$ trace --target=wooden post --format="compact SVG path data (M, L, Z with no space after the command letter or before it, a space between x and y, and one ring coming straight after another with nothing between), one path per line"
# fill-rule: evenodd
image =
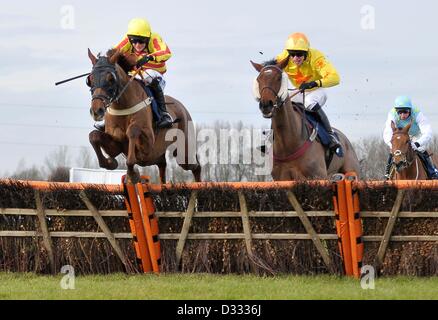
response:
M180 264L183 250L184 250L185 244L190 227L192 218L194 213L196 201L197 199L197 191L193 191L191 194L189 202L188 207L184 221L181 231L176 250L176 258L177 266L181 265Z
M287 194L289 201L292 205L297 213L307 232L310 236L318 251L322 257L324 262L328 269L331 273L335 273L335 268L326 249L323 245L318 235L314 229L312 225L307 216L303 210L295 195L292 191L287 191Z
M34 194L35 199L40 230L41 230L43 238L43 243L48 255L51 271L52 274L56 274L56 268L53 248L53 244L49 233L46 219L46 215L44 210L41 198L40 191L35 189Z
M83 190L79 194L82 200L91 212L95 220L103 232L118 256L124 265L127 272L128 272L130 268L125 255L123 253L114 236L109 228L98 211L88 198Z
M405 193L403 189L398 189L397 196L393 207L385 230L384 235L379 247L377 255L374 262L374 266L376 270L379 270L383 262L386 252L392 233L396 220L398 217L403 199Z
M251 229L249 221L249 217L246 200L244 195L242 191L239 191L238 194L242 218L242 222L244 233L245 239L245 243L248 255L251 258L253 255L252 246L252 242Z

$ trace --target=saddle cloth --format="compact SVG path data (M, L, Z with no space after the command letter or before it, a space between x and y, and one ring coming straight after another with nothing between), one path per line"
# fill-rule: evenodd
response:
M305 114L307 119L311 125L311 126L317 130L319 140L324 147L328 147L330 143L330 137L326 129L320 123L317 116L311 111L307 111L306 109ZM339 139L337 132L335 132L336 137Z

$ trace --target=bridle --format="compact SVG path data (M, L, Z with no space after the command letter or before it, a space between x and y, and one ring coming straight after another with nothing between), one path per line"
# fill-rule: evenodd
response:
M401 161L399 163L395 164L393 159L393 166L394 164L398 172L410 167L413 163L415 159L415 156L412 156L411 159L408 159L408 155L413 155L413 149L409 146L407 152L403 152L399 149L395 150L392 154L394 160L394 157L401 157ZM393 139L395 135L406 134L404 133L395 133L393 136ZM410 138L405 142L409 145L410 145Z
M284 88L285 84L285 80L283 78L283 71L278 67L274 65L270 65L263 67L260 71L259 75L256 79L257 83L259 78L262 74L264 72L269 69L273 69L279 72L282 76L282 84L278 92L275 92L271 87L267 85L261 88L261 90L259 87L259 96L261 97L264 91L267 90L271 91L274 95L275 95L276 99L275 103L273 105L274 109L280 109L284 104L288 97L288 93L287 82L286 83L286 87ZM259 106L261 109L261 103L259 100Z
M268 84L260 89L259 87L255 87L258 91L259 95L255 97L259 99L259 108L262 109L262 105L260 100L264 90L268 90L274 94L276 98L276 101L273 105L273 109L276 111L283 107L289 98L290 102L293 97L301 92L299 89L292 89L298 91L289 97L289 93L288 84L289 80L286 74L278 67L274 65L270 65L262 68L259 75L255 80L255 85L259 85L258 79L268 68L279 72L282 77L280 89L276 93ZM303 156L310 147L314 140L316 139L317 132L314 128L313 132L310 132L311 129L305 119L305 110L300 110L297 106L292 106L300 115L302 125L301 126L301 136L304 137L304 142L299 148L289 155L285 157L279 157L274 154L273 157L275 162L287 162L295 160ZM303 91L303 107L305 97Z
M91 74L87 78L87 84L90 88L92 95L92 102L95 100L101 100L104 104L104 109L107 110L110 105L114 102L118 102L121 97L128 87L132 82L137 74L142 70L139 67L130 77L130 78L123 88L121 88L120 79L117 73L116 66L110 63L107 57L98 57L98 61L96 63L93 67ZM109 73L113 76L114 82L113 84L108 84L104 76ZM96 89L100 89L109 94L94 94ZM91 86L90 76L93 76L93 80L94 84Z
M87 84L90 88L92 95L92 101L99 100L103 102L105 106L105 111L114 101L118 101L120 94L120 85L119 78L117 74L115 65L114 65L109 62L107 57L99 57L96 63L93 67L92 71L89 77L87 77ZM108 73L111 74L114 80L114 83L110 84L106 80L106 76ZM106 94L95 94L96 89L102 89ZM90 76L94 77L93 78L93 86L91 83Z

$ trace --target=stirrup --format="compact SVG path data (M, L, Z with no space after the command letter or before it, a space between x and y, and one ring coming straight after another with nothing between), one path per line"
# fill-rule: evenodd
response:
M171 115L169 115L171 114L167 112L163 112L162 117L166 117L170 120L169 121L173 123L174 121Z
M344 156L344 152L343 151L342 146L340 146L336 148L335 152L338 157L342 158Z
M331 142L329 146L330 151L334 152L338 157L342 157L344 156L343 149L341 144L337 142Z
M99 124L100 123L96 123L92 126L94 126L94 128L98 130L98 131L105 132L105 123Z
M161 118L162 119L158 122L157 127L161 129L164 128L169 128L173 126L174 121L172 117L169 113L166 112L162 114Z
M390 180L391 178L391 171L392 163L389 167L388 164L386 168L385 167L385 172L384 177L386 180Z
M429 174L431 175L428 174L429 179L436 180L438 180L438 171L435 167L433 173Z

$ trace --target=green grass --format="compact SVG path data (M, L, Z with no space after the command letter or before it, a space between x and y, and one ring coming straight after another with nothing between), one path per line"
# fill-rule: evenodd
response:
M137 275L133 276L121 274L106 276L88 276L75 278L75 290L62 290L60 286L61 276L40 276L29 274L0 273L0 299L42 299L46 300L91 299L170 299L174 300L197 299L218 299L222 300L247 299L265 300L276 299L361 299L438 299L438 277L432 278L411 278L407 277L381 278L376 280L374 290L362 290L359 280L328 276L285 276L267 277L227 275L226 276L202 274L186 275L175 274L153 275Z

